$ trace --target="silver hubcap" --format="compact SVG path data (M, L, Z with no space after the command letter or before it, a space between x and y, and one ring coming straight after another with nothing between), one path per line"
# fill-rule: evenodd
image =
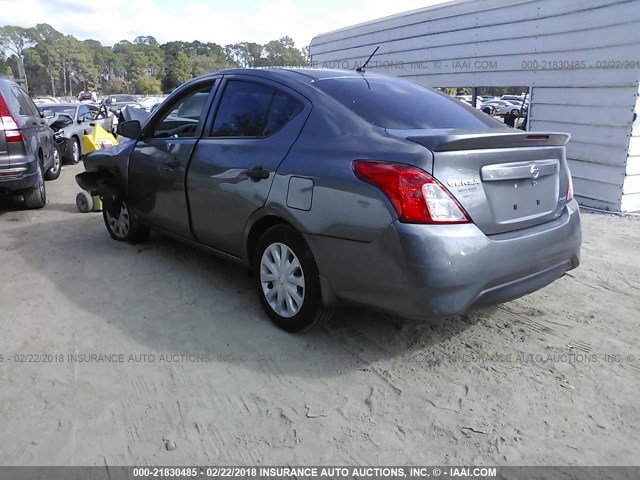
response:
M278 315L288 318L294 316L302 308L305 294L305 284L304 273L296 255L288 246L281 243L273 243L264 251L260 264L260 279L264 296L271 307Z
M79 149L78 142L74 140L72 146L72 153L74 162L77 163L79 160Z
M130 227L130 218L128 210L125 204L123 202L118 218L112 217L107 211L106 213L107 219L110 227L115 236L122 239L126 237L129 231Z
M61 166L60 157L57 148L54 148L53 166L52 166L51 170L53 174L56 174L59 170Z
M46 198L44 177L42 173L42 169L38 163L38 170L37 168L38 174L38 184L39 190L41 197L44 200Z

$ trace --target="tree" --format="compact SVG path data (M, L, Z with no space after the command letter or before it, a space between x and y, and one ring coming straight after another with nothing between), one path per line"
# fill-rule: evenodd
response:
M119 77L111 77L111 78L102 83L102 93L107 95L111 94L126 93L130 92L129 84L123 79Z
M293 41L290 37L286 36L278 40L274 40L269 42L263 47L266 54L267 65L272 66L303 66L309 64L305 54L296 48Z
M135 93L142 94L158 94L162 93L162 86L160 80L150 77L140 77L134 81Z
M243 42L223 47L213 42L203 42L196 40L191 42L173 41L160 45L153 36L138 36L133 41L123 40L110 47L91 39L81 41L70 35L65 35L47 24L41 23L32 28L8 25L0 28L0 72L18 72L19 79L30 77L32 94L70 95L82 88L101 88L104 93L115 93L135 91L157 91L158 80L165 91L170 91L194 76L236 66L253 67L291 65L306 65L308 51L296 49L292 39L286 36L263 45L252 42Z
M260 66L260 59L262 58L263 50L263 46L259 44L251 42L243 42L238 44L226 45L225 49L230 59L241 67L253 67Z
M171 91L183 83L192 78L192 67L188 56L184 52L178 51L162 83L164 91Z
M16 57L16 61L18 69L18 74L21 80L24 80L25 86L28 90L28 84L25 71L24 70L24 51L28 48L32 47L35 43L32 39L31 29L18 26L6 25L8 26L0 27L0 48L5 48L12 52Z

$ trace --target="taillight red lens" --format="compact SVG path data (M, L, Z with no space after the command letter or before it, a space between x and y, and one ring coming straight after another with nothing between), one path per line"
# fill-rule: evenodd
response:
M0 131L4 131L6 142L10 143L23 141L24 139L19 127L15 120L12 116L2 95L0 93Z
M569 172L568 177L568 185L565 198L567 203L573 199L574 195L573 183L571 174Z
M382 190L389 199L402 222L411 223L466 223L470 222L468 215L446 189L434 178L419 168L404 164L391 163L374 161L355 161L352 165L355 175L362 180L372 184Z

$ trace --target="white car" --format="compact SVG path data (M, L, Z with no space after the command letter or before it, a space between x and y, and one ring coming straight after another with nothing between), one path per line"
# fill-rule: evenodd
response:
M161 97L147 97L139 101L139 105L143 110L150 111L156 106L160 104L165 99Z
M493 106L496 110L496 115L504 115L508 114L519 115L520 111L520 105L515 104L504 100L489 100L491 101L484 102L481 106Z

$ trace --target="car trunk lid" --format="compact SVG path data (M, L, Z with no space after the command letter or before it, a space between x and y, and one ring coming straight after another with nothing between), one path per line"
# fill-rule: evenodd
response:
M474 131L448 130L423 130L387 131L391 135L400 136L429 148L433 153L433 176L445 186L467 212L475 224L486 234L497 234L528 227L546 222L558 217L564 208L569 179L564 146L571 136L560 133L532 133L499 129Z

